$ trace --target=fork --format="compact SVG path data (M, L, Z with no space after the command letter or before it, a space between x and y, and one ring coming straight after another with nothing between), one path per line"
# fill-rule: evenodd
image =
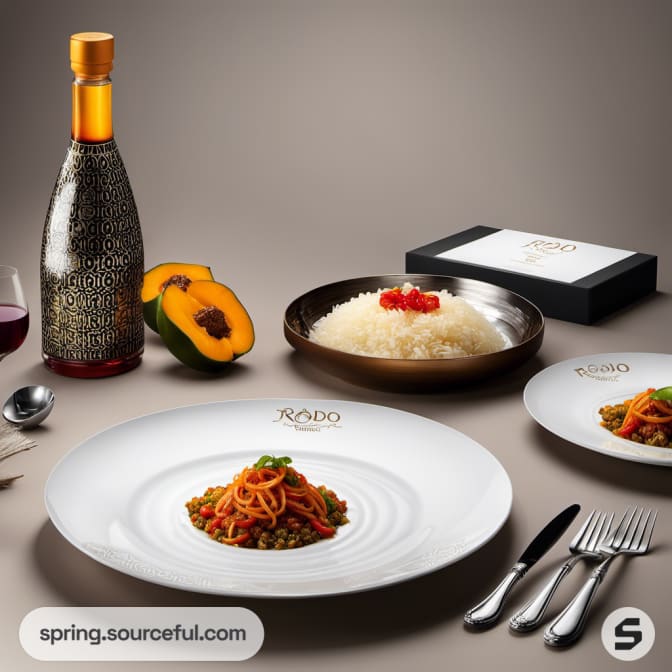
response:
M569 548L573 555L559 568L536 596L522 607L509 621L509 627L518 632L526 632L535 628L539 625L556 590L563 579L582 558L602 558L601 554L596 550L599 544L603 542L611 527L613 516L593 510L571 542Z
M626 511L617 528L611 532L598 549L606 557L594 571L583 587L555 620L548 626L544 634L545 644L556 647L569 645L578 639L583 630L589 609L598 588L602 582L613 559L621 554L642 555L648 551L658 511L650 510L644 515L644 509L635 507Z

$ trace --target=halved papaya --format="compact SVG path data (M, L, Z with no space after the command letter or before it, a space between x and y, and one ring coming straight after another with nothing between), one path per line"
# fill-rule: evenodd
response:
M252 348L255 338L253 324L247 311L230 288L212 280L194 280L184 291L174 284L166 287L159 298L157 317L159 333L171 353L185 364L197 370L214 372L225 368L227 364L246 353Z
M195 280L214 280L210 267L201 265L172 262L157 265L145 273L141 295L143 304L143 314L145 322L153 331L158 332L157 311L159 297L166 287L174 285L184 291Z

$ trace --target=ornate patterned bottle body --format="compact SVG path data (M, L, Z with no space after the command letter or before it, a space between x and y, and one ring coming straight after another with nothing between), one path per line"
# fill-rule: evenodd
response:
M119 374L140 364L144 343L144 327L141 298L144 264L142 236L137 210L128 177L112 133L111 84L109 73L112 68L114 37L105 33L81 33L71 36L70 47L71 67L75 74L72 90L73 97L72 140L54 188L45 223L41 256L42 352L45 363L56 372L76 377L89 378Z
M140 363L144 341L141 295L144 265L142 235L136 206L128 178L114 139L103 143L88 144L72 141L52 195L44 229L41 260L42 338L43 357L48 366L57 372L78 377L99 377L124 372Z

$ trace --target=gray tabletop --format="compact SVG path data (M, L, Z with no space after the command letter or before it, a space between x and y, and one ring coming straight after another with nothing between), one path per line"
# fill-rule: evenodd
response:
M30 610L49 605L231 605L250 607L265 623L265 644L248 669L465 669L614 669L618 664L601 645L600 628L607 615L622 605L645 610L659 633L652 652L633 665L652 672L665 669L672 647L665 633L672 625L668 601L672 530L670 470L616 459L575 446L540 428L525 411L521 394L529 377L549 364L580 355L604 352L667 352L672 324L670 214L671 10L666 2L289 2L120 2L104 7L68 0L60 3L4 3L0 28L3 160L0 164L0 263L19 267L32 313L29 336L22 348L1 363L0 392L3 399L16 387L41 381L56 391L56 407L45 425L32 434L39 446L10 460L25 476L0 495L0 640L5 664L14 671L43 668L22 650L17 634L21 620ZM209 401L260 397L293 397L365 401L410 411L452 426L481 443L501 461L513 484L513 507L506 525L485 547L458 563L405 584L348 596L302 600L249 600L193 594L146 583L99 565L71 546L50 523L43 504L44 481L59 458L87 437L111 425L156 410ZM544 343L537 357L507 376L467 389L415 395L367 390L323 374L294 353L282 337L282 315L289 301L310 288L344 278L404 271L404 251L478 224L515 229L659 255L658 292L590 327L548 319ZM203 376L180 365L149 331L142 366L119 377L88 382L55 376L41 364L39 330L39 253L42 228L51 190L68 142L70 99L67 51L69 34L83 29L115 33L114 128L141 214L147 268L164 261L204 263L239 295L253 317L258 338L253 350L222 377ZM637 502L661 510L652 554L614 567L579 644L563 652L545 649L538 632L527 637L512 636L504 623L480 635L464 630L461 618L550 517L572 502L613 511ZM520 586L506 614L536 588L567 550L557 545ZM580 584L576 576L560 589L561 603ZM133 664L87 664L87 669L130 669ZM68 663L52 663L50 669L71 669Z

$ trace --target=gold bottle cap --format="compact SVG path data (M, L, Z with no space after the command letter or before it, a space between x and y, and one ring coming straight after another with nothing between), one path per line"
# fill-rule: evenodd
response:
M114 47L114 36L108 33L92 32L84 32L71 35L70 41L70 54L71 68L76 74L84 77L108 74L113 69Z

